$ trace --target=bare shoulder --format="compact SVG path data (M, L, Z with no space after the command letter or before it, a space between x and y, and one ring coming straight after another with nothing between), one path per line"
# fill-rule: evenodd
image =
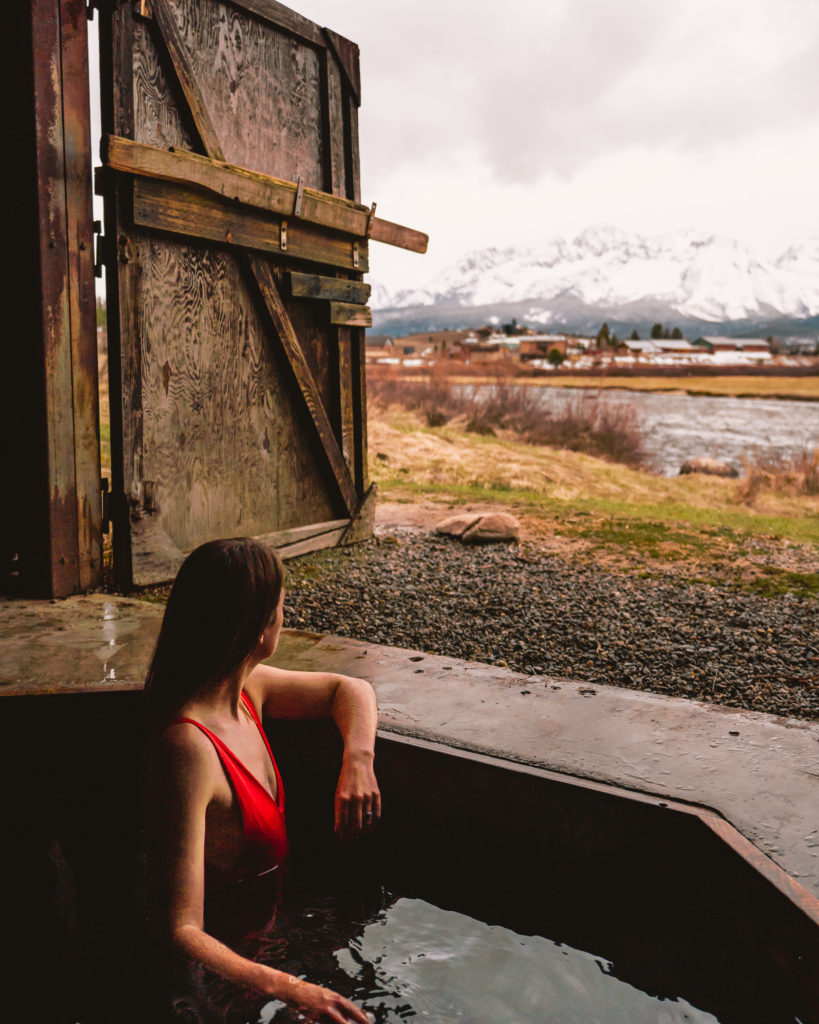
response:
M148 744L145 754L145 780L148 786L166 786L177 789L208 789L219 769L218 757L211 742L196 725L184 722L177 722L155 735Z

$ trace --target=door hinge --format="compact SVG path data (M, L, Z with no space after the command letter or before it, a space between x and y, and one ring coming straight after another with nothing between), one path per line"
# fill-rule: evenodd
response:
M102 222L96 219L93 223L93 230L95 238L94 261L94 273L95 277L101 278L103 274L103 266L107 263L106 254L107 239L102 233Z
M106 4L110 5L111 0L86 0L86 16L88 21L93 20L95 10L96 11L101 11Z
M109 479L101 476L100 481L102 520L102 534L108 535L110 528L110 498Z

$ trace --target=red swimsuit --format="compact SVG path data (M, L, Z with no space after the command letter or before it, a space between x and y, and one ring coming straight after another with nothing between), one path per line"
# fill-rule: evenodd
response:
M175 722L185 722L197 726L213 743L236 796L242 814L246 852L239 878L243 880L273 872L283 864L287 853L287 842L284 813L284 793L280 774L259 718L249 698L242 692L241 699L258 727L273 766L277 783L277 799L273 798L265 787L217 736L199 722L189 718L179 718Z

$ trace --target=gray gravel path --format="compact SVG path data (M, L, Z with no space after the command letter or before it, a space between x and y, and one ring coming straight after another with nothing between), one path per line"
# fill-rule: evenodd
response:
M623 686L789 716L819 719L819 602L813 598L759 596L728 588L685 583L671 577L647 579L569 562L538 550L504 545L472 549L450 539L425 533L375 539L363 545L313 554L290 561L284 625L509 667L523 673L562 676L595 683Z

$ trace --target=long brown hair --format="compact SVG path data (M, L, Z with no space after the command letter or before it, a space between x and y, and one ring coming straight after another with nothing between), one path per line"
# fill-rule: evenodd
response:
M178 709L200 692L239 669L258 644L259 638L274 616L283 586L284 572L281 560L274 550L247 537L210 541L195 549L183 562L172 588L144 686L150 719L155 720Z

